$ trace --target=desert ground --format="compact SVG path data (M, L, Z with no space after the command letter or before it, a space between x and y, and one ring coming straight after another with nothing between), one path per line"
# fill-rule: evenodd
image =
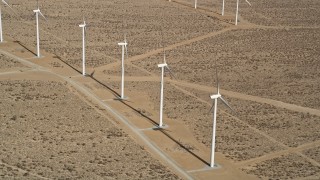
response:
M177 179L320 179L320 173L320 19L320 2L316 0L301 1L297 0L251 0L251 7L244 1L240 1L240 15L238 26L234 26L236 2L226 1L225 15L221 16L221 1L198 0L198 8L194 9L194 0L141 0L79 1L43 0L38 3L47 20L40 18L41 50L43 57L35 59L35 17L32 10L36 8L36 1L9 1L16 13L3 6L3 26L5 42L0 44L0 89L2 96L0 104L1 139L0 150L0 174L3 179ZM209 168L212 131L211 94L215 93L217 88L216 69L218 73L221 93L233 108L234 112L219 102L218 107L216 149L216 168ZM160 79L160 70L156 65L163 62L164 50L168 64L175 76L165 75L164 122L167 127L163 129L154 128L159 123ZM125 93L128 99L119 101L121 73L121 48L117 44L126 38L128 42L128 55L125 60ZM87 76L83 78L81 62L82 36L79 25L84 19L88 25L86 30Z

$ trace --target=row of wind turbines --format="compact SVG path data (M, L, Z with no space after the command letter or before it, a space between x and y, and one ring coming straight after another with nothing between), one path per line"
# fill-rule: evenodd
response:
M236 14L235 25L239 24L238 23L239 6L239 0L237 0L236 9ZM225 0L222 0L222 6L221 15L224 16L225 6ZM195 0L194 3L194 8L197 9L197 0ZM251 3L247 0L245 0L248 5L251 6ZM169 0L170 2L172 1L170 0Z
M216 70L217 88L217 93L210 96L211 99L214 100L213 104L210 110L213 112L213 122L212 141L211 152L210 167L215 167L215 145L216 141L215 138L216 130L217 108L218 98L228 107L234 112L230 105L228 103L222 96L220 93L218 74ZM163 63L157 65L161 70L161 77L160 96L160 100L159 123L157 128L165 128L163 121L163 116L164 94L164 77L165 71L168 71L173 78L174 76L166 61L166 55L163 49L164 56L163 57ZM125 100L127 97L124 96L124 67L125 53L128 59L128 47L127 49L128 43L125 35L124 41L118 43L119 47L120 45L122 49L121 73L121 95L118 99ZM86 70L85 66L86 58L85 54L86 50L85 49L86 45L85 41L87 24L83 18L83 23L78 26L82 29L82 75L86 77ZM40 12L38 1L37 2L37 9L33 10L35 14L36 18L36 23L37 45L37 57L39 58L41 57L40 50L40 45L39 22L39 15L43 17L46 21L47 20L45 16ZM2 31L1 16L1 5L0 8L0 39L3 43ZM12 9L5 0L1 0L4 4ZM223 7L222 16L224 13L224 0L223 1ZM246 0L249 5L251 4ZM239 0L236 1L239 2ZM237 7L238 10L238 4ZM236 22L237 25L237 19Z
M217 110L218 100L221 100L221 102L234 112L235 112L229 104L222 96L220 93L218 74L217 69L216 71L217 93L210 96L210 98L214 101L211 108L210 109L210 113L212 110L213 116L213 125L212 138L210 160L210 167L213 168L217 166L215 163L215 147L216 139L215 141L216 133L216 128ZM165 70L169 73L171 77L175 78L175 77L169 66L166 61L166 57L165 50L163 50L163 63L158 64L157 67L162 69L161 70L161 74L160 93L160 102L159 119L159 123L157 127L155 128L159 129L166 128L166 126L163 122L163 117L164 95L164 80ZM122 74L121 79L121 97L118 98L122 100L128 98L124 96L124 54L126 50L127 59L128 57L128 51L127 46L128 44L125 35L124 41L117 44L122 47L122 61L121 65L122 69L121 74Z
M210 167L213 168L218 166L215 163L215 148L216 138L215 140L216 134L216 124L217 114L218 100L222 100L220 101L227 106L233 112L235 112L229 104L222 96L220 93L219 81L217 69L216 70L216 81L217 93L210 96L210 97L213 101L213 103L209 111L213 113L213 127L212 134L211 151L210 158L211 156L210 163ZM164 128L165 126L163 122L163 109L164 101L163 103L164 97L164 75L165 71L168 71L171 76L171 77L175 77L173 74L166 61L165 50L164 52L163 63L157 65L160 69L161 67L161 78L160 97L160 106L159 123L158 128Z

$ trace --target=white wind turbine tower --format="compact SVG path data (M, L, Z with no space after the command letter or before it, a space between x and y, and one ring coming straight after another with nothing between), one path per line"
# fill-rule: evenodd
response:
M237 0L236 14L236 18L235 25L239 24L238 23L238 19L239 5L239 0ZM251 4L248 0L244 0L249 4L250 7L251 5Z
M2 18L1 5L0 6L0 42L3 42L3 37L2 22ZM13 10L5 0L1 0L3 4L5 4L7 6L13 11Z
M160 64L158 64L158 67L161 68L161 85L160 92L161 90L160 97L160 113L159 124L159 128L162 128L163 126L163 101L164 97L163 99L164 93L164 72L166 68L169 71L170 75L174 77L173 74L168 66L168 64L166 62L165 55L165 51L164 53L164 63Z
M36 17L36 24L37 28L36 26L37 36L37 56L39 59L41 55L40 54L40 44L39 40L40 42L39 37L40 39L39 35L40 37L39 32L39 14L46 20L47 20L43 14L41 12L39 8L39 5L37 0L37 9L32 11L35 13Z
M82 44L82 62L83 60L82 65L83 69L82 73L84 77L86 75L85 68L85 61L86 63L85 58L85 41L86 29L87 25L83 17L83 24L80 24L79 27L82 28L82 37L83 35Z
M219 88L218 74L216 70L217 86L217 94L214 94L209 97L214 100L214 103L211 108L210 111L213 109L214 109L213 114L213 124L212 141L211 154L210 167L214 167L215 153L215 142L216 130L216 126L217 108L217 103L219 98L227 107L229 107L234 113L234 111L225 99L221 96Z
M128 51L127 46L128 44L126 39L126 35L125 34L124 41L125 42L121 42L117 44L120 46L122 46L122 65L121 63L122 68L121 68L122 70L121 75L122 73L121 82L121 95L120 99L125 99L124 94L124 58L125 56L124 55L126 50L127 59L128 57Z
M225 2L225 0L221 0L223 1L222 4L222 14L221 12L222 16L224 16Z

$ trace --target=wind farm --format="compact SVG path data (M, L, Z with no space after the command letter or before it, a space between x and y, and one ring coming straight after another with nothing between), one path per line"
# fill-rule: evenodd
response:
M18 15L11 15L10 9L1 4L4 43L0 43L0 91L2 95L0 103L0 179L14 178L21 179L166 179L319 179L320 175L320 98L319 50L320 46L319 24L320 4L317 0L311 0L306 3L296 0L286 0L250 1L251 6L245 1L236 1L182 0L88 1L38 1L40 39L35 32L35 15L31 14L37 1L10 0L6 1ZM168 65L174 72L174 78L169 78L165 72ZM40 8L48 20L43 24ZM41 54L37 47L38 41L41 45ZM216 101L220 101L217 105L211 106ZM87 22L90 26L86 31ZM82 23L80 17L85 17Z

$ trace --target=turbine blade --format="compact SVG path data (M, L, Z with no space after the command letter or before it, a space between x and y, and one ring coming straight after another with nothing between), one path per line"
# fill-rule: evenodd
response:
M126 52L127 60L128 58L128 50L127 45L125 45Z
M42 11L39 11L39 14L47 21L46 17L40 12Z
M39 5L38 0L37 1L37 7L39 10Z
M14 11L10 5L4 0L1 1L7 6L13 11Z
M222 102L236 114L236 112L234 110L222 96L220 97L219 97Z
M213 102L211 107L208 113L212 112L212 111L214 107L214 102Z
M220 94L219 91L220 90L219 85L219 80L217 66L216 68L216 76L217 90L217 94Z
M247 0L245 1L250 5L248 6L252 6L251 3Z
M175 79L177 78L175 76L169 67L167 66L169 65L165 66L165 67L168 71L171 77Z
M126 54L128 60L128 48L126 44L125 46ZM126 33L124 35L124 41L127 45Z
M164 50L164 64L166 64L166 55Z

